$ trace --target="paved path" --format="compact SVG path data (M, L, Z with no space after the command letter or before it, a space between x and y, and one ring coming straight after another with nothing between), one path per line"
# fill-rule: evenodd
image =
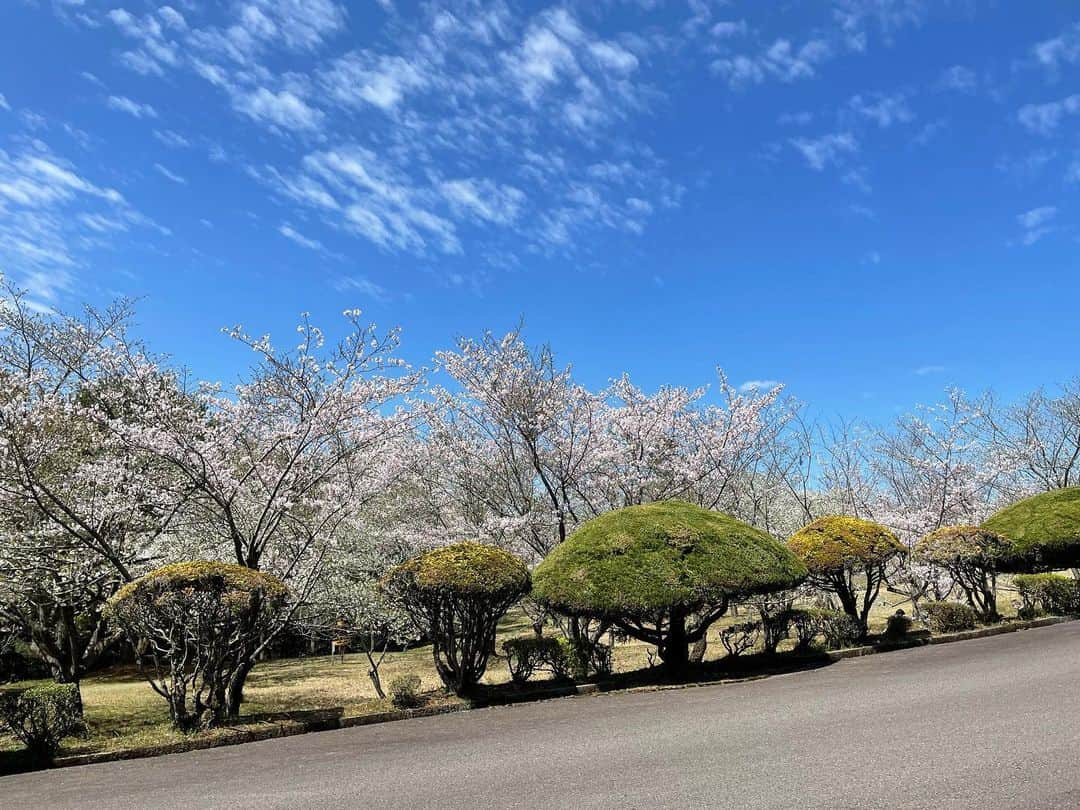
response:
M1080 808L1080 626L1079 622L1001 636L849 660L821 669L742 684L653 693L573 698L316 734L150 759L0 778L0 807L31 809L181 808L185 810L299 808L544 808L861 808Z

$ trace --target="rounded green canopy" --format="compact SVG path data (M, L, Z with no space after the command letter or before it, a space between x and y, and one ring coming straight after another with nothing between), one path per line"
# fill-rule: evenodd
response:
M796 587L808 575L805 566L788 550L766 533L732 517L676 500L623 508L589 520L549 554L533 573L534 596L542 603L564 613L602 617L651 616L672 608L691 610L729 598Z
M1009 541L1011 551L999 566L1004 570L1020 571L1051 570L1080 567L1080 486L1041 493L1020 501L999 511L982 524L982 528L1005 537Z

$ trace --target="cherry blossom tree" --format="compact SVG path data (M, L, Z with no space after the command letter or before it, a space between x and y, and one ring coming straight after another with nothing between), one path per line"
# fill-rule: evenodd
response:
M0 531L0 611L8 621L24 629L58 681L77 683L116 637L101 615L103 603L120 584L130 580L161 554L162 539L184 501L184 496L165 498L152 456L130 452L106 426L134 420L125 373L141 350L127 338L132 308L122 301L102 310L87 308L79 317L41 311L0 276Z
M226 333L252 351L256 359L248 378L226 394L220 385L201 384L189 391L181 387L182 379L174 375L174 390L162 394L153 369L145 369L138 379L139 403L145 415L141 423L117 425L117 435L129 446L152 456L193 493L187 499L188 531L198 536L210 554L233 558L238 565L275 574L289 585L298 604L303 604L347 526L398 477L403 467L401 448L412 430L412 418L403 401L420 379L395 354L399 341L398 331L379 332L375 325L361 323L359 310L344 312L350 330L344 339L328 348L324 332L305 317L298 328L299 342L293 351L276 348L267 336L253 337L237 326ZM249 639L246 671L254 665L257 654L285 623L286 617L260 639ZM229 695L229 715L238 713L244 677Z

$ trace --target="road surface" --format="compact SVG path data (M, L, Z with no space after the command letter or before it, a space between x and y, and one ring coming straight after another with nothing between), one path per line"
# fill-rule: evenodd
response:
M1078 622L1007 635L849 660L825 668L746 683L663 692L571 698L294 737L157 758L65 769L0 779L0 807L31 809L181 808L187 810L219 808L440 808L755 808L1026 808L1080 808L1080 626Z

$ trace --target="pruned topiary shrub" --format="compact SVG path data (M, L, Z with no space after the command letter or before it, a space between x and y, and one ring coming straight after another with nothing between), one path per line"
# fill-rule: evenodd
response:
M20 689L16 688L0 691L0 727L5 728L25 746L35 760L44 763L51 762L64 738L82 730L81 702L77 685L69 684L46 683Z
M411 709L422 705L423 701L420 691L422 682L420 677L413 672L392 677L388 685L389 697L393 706L399 709Z
M749 621L736 624L723 628L719 634L721 643L728 655L732 657L737 657L753 649L756 645L761 634L761 623L756 621Z
M498 621L514 603L529 591L530 579L525 563L505 550L475 542L462 542L433 550L412 559L393 569L382 582L386 590L403 605L420 633L431 638L435 666L445 686L460 696L469 692L484 674L490 654L494 647Z
M843 516L827 516L816 520L796 532L788 541L788 546L805 564L809 571L809 581L813 586L836 595L845 613L858 621L863 637L867 632L868 616L885 580L887 563L905 550L894 534L885 527L867 520Z
M1013 576L1013 585L1017 590L1021 598L1021 618L1033 618L1041 614L1062 615L1071 615L1080 613L1080 582L1073 577L1051 573L1025 574Z
M997 621L997 570L1010 553L1010 542L1005 538L984 528L968 525L942 527L930 533L918 541L913 550L914 560L943 569L960 588L969 604L987 621Z
M1071 487L1041 493L1008 506L983 522L982 528L1009 540L1009 554L999 562L999 569L1012 572L1043 572L1080 567L1080 487Z
M978 623L978 615L972 606L960 602L944 601L930 601L922 604L921 608L924 613L927 624L932 632L936 634L958 632L976 628Z
M167 700L173 725L183 731L220 724L240 713L229 696L240 694L253 644L277 625L290 593L278 577L234 564L206 561L193 561L164 566L122 587L107 604L108 616L122 626L134 646L144 648L154 664L148 678L153 689Z
M689 649L726 610L730 599L745 599L751 595L793 588L805 578L805 566L769 535L729 516L675 500L635 506L610 512L588 521L549 554L534 572L534 596L548 608L566 615L608 620L628 635L657 647L669 674L681 674L688 665Z

